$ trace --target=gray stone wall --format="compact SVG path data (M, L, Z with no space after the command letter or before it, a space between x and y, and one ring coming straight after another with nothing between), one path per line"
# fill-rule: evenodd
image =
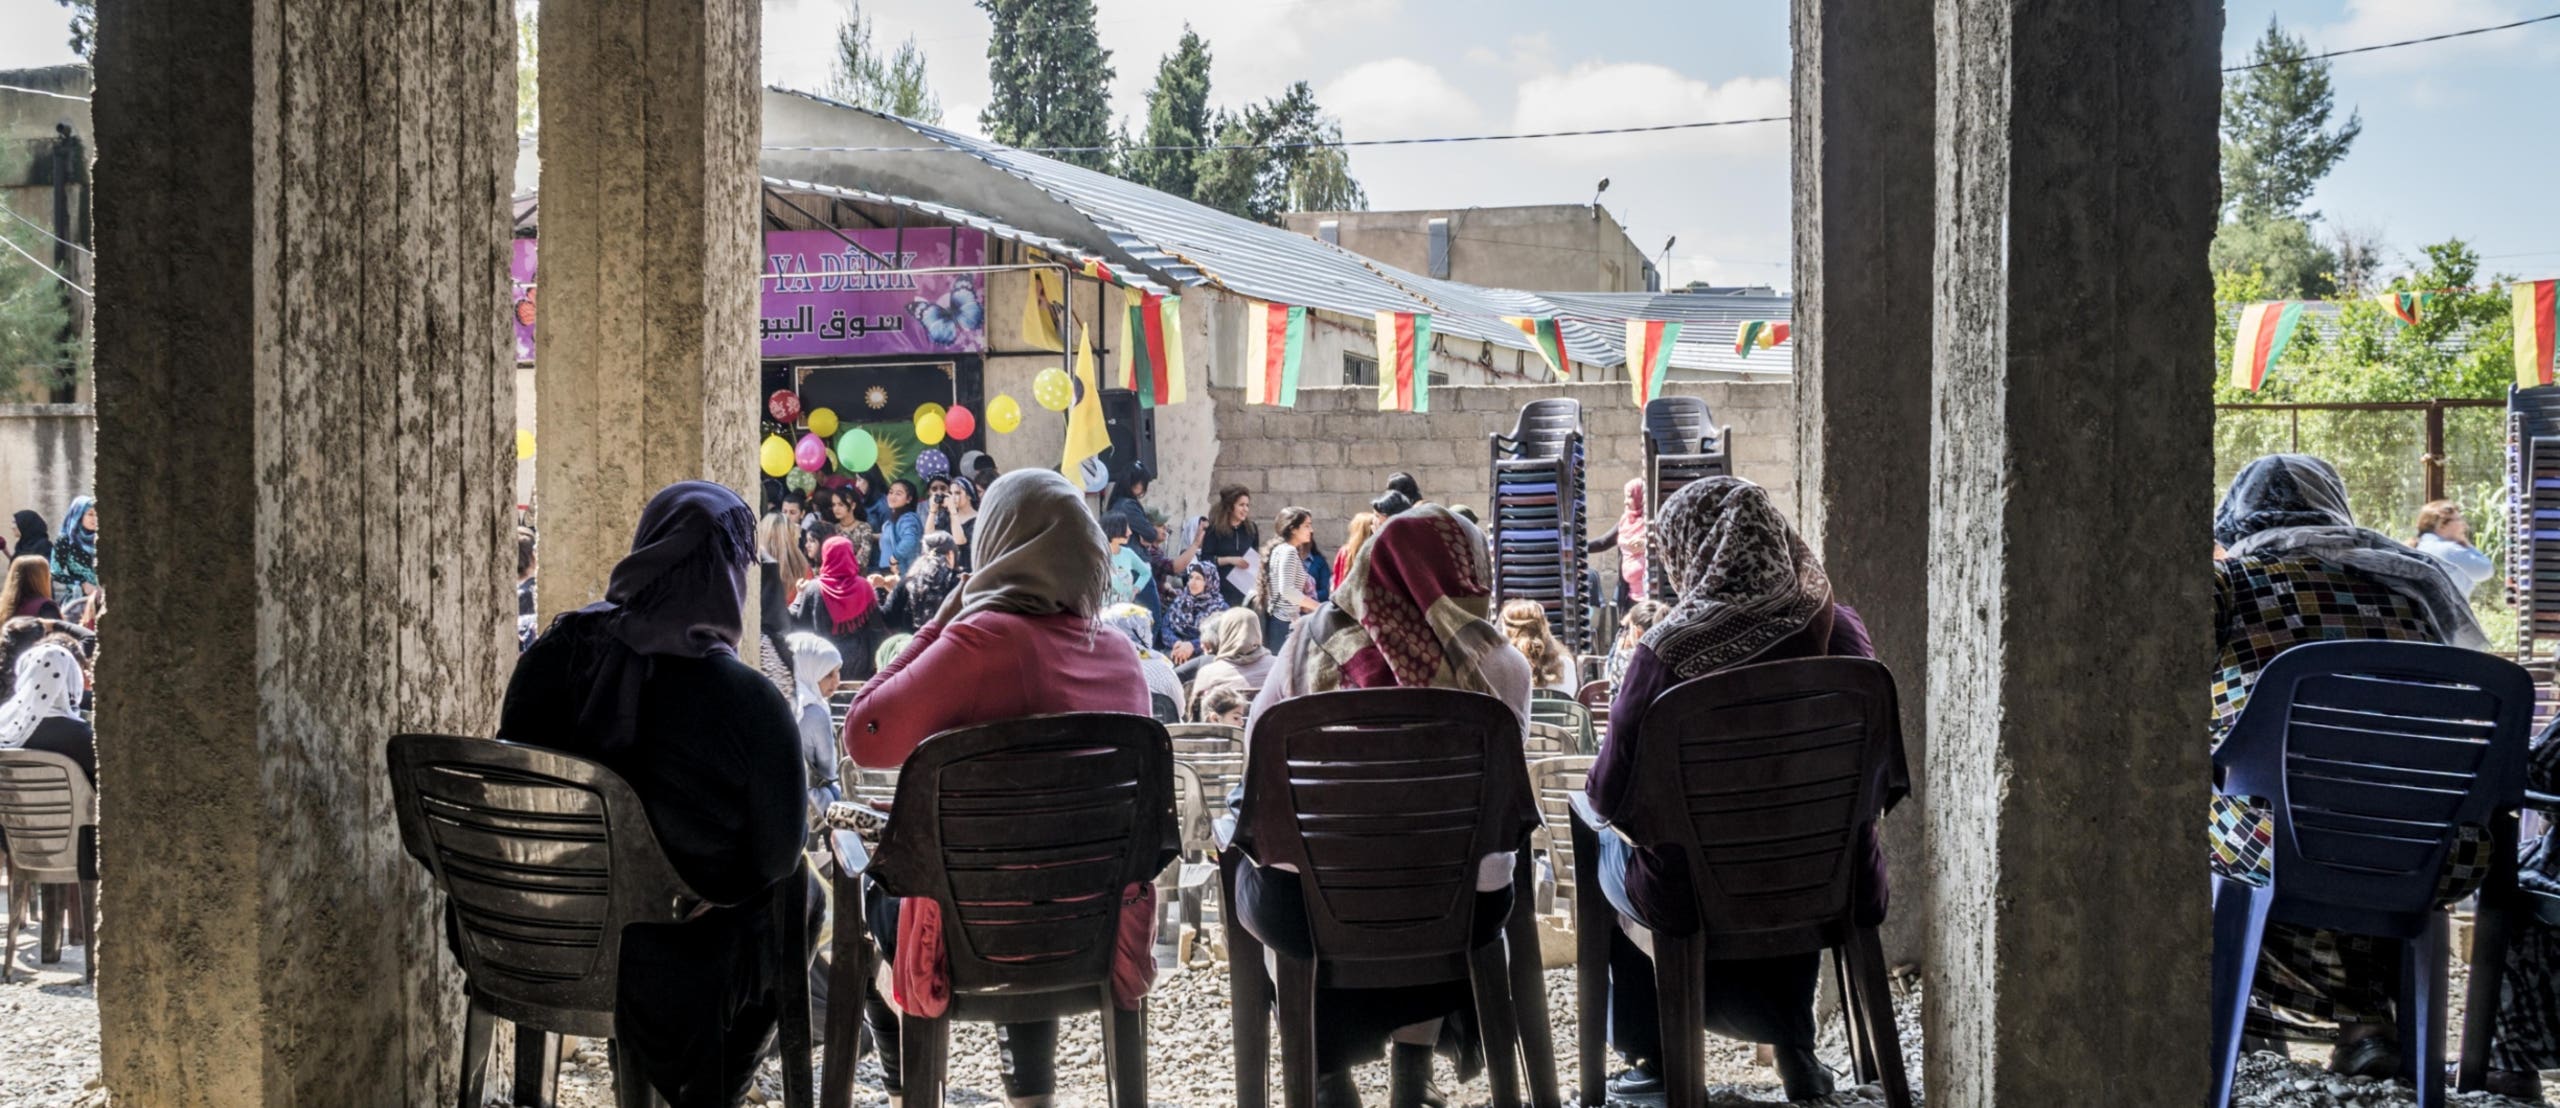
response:
M1318 545L1331 550L1343 539L1349 520L1382 491L1389 473L1412 472L1428 497L1443 503L1487 507L1490 487L1489 434L1511 431L1521 406L1534 399L1572 396L1584 404L1588 474L1586 490L1594 537L1617 520L1623 505L1623 486L1643 469L1639 414L1624 383L1619 384L1445 387L1432 389L1430 413L1377 412L1373 388L1302 388L1296 409L1247 405L1240 389L1214 389L1216 431L1213 485L1241 484L1253 490L1256 515L1266 524L1285 506L1303 506L1315 513ZM1769 487L1790 514L1795 504L1795 431L1790 386L1777 383L1674 383L1668 393L1704 397L1715 420L1734 428L1737 474Z

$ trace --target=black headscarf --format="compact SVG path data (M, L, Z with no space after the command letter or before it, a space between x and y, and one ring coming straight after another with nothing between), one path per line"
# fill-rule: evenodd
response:
M746 570L753 555L754 516L747 504L728 488L699 480L674 483L656 495L643 512L629 553L613 569L604 600L564 615L547 634L570 637L575 645L571 673L588 688L578 725L605 752L626 748L636 737L640 693L656 656L703 657L734 656L742 634Z
M13 517L18 535L13 557L40 556L50 558L53 545L50 536L50 529L41 515L33 510L18 510Z

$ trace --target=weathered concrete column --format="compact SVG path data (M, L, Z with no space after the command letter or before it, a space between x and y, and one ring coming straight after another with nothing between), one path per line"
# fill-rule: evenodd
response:
M758 382L756 325L759 8L749 0L546 0L541 9L541 241L536 359L537 415L542 445L535 462L542 544L539 593L545 617L599 599L645 501L668 482L696 478L716 480L754 498Z
M1905 745L1915 770L1925 762L1931 254L1933 189L1931 126L1935 68L1929 0L1797 0L1793 3L1795 251L1795 414L1800 526L1831 576L1839 599L1860 611L1900 688ZM1888 822L1885 843L1893 898L1883 937L1888 958L1898 963L1920 959L1931 909L1919 808L1908 806ZM1914 804L1925 799L1925 784L1915 780Z
M1927 977L1928 1087L1932 1105L2193 1104L2205 1096L2209 914L2202 842L2208 784L2204 723L2211 661L2209 592L2211 283L2205 260L2217 196L2220 5L2212 0L2113 0L2021 5L2008 0L1937 0L1935 340L1927 827L1939 881Z
M382 751L398 730L489 731L512 656L505 242L513 149L512 26L504 3L420 0L392 7L330 0L108 0L101 4L98 95L97 447L106 589L98 700L104 887L99 987L104 1080L119 1103L146 1105L423 1104L450 1099L461 997L424 871L400 849Z

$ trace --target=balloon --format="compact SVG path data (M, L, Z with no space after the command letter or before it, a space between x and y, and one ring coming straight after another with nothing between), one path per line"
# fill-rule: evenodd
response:
M768 435L760 446L759 459L762 471L768 476L779 477L792 470L794 462L794 452L791 444L779 435Z
M1018 402L1008 394L999 394L989 402L987 413L987 425L998 434L1010 434L1019 427L1023 415Z
M941 412L919 409L915 417L914 427L917 440L923 445L932 446L942 442L946 435L945 419Z
M1110 483L1110 470L1098 454L1087 458L1081 463L1079 469L1082 491L1088 494L1101 493Z
M517 460L524 460L534 458L536 446L534 433L530 430L518 429L516 433Z
M945 430L952 439L963 440L970 438L976 431L976 417L967 407L954 406L945 413L944 420Z
M1072 381L1064 371L1054 367L1043 370L1034 377L1034 397L1043 408L1053 411L1063 411L1068 408L1074 396Z
M791 469L784 479L786 488L806 494L817 487L817 477L808 471L800 470L795 467Z
M948 456L940 450L927 450L920 453L916 461L916 470L919 477L929 480L948 475L950 468Z
M788 423L796 419L800 412L800 404L796 393L788 389L780 389L771 394L768 400L768 412L777 421Z
M831 409L821 407L808 412L807 425L809 432L824 438L834 437L839 427L839 419Z
M878 462L878 443L869 432L858 427L846 430L839 436L837 443L837 453L840 465L847 470L858 473L871 469Z
M801 469L813 473L825 467L828 457L824 440L813 434L805 435L799 440L796 450L796 462Z

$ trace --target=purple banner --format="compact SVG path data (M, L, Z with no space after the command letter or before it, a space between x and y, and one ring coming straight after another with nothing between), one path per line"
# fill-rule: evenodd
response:
M520 237L512 240L513 250L510 269L511 284L511 307L514 323L515 356L519 363L530 363L534 356L537 285L535 286L538 249L538 239Z
M938 229L896 229L783 231L764 234L763 269L768 273L806 275L763 278L759 330L764 358L893 354L977 353L987 350L984 274L881 272L880 260L846 243L845 236L902 270L983 265L987 245L982 231Z

